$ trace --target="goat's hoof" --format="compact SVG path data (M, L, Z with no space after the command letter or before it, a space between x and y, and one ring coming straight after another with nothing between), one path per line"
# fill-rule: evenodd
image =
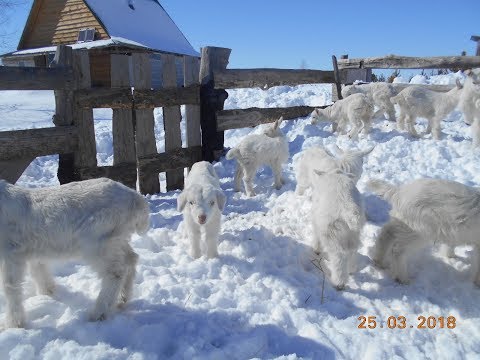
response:
M106 320L107 316L105 313L97 314L96 312L91 314L90 315L88 319L91 322L103 321Z
M25 320L23 319L19 319L11 318L6 320L5 328L25 328Z
M197 259L201 257L201 255L200 251L193 251L191 252L191 256L193 259Z
M395 281L402 285L408 285L410 281L411 280L399 277L395 277Z
M380 269L385 270L386 268L385 264L383 264L383 262L379 260L375 259L373 259L373 263L376 267Z
M338 291L343 291L345 288L345 284L339 284L335 286L335 289Z
M53 286L48 286L44 288L40 289L39 290L39 294L44 295L50 296L50 297L54 295L55 291L55 285L51 285Z

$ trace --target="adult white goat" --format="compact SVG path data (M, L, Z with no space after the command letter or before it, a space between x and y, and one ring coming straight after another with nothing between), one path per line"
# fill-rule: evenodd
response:
M137 260L138 256L129 244L132 233L145 233L149 227L149 207L144 197L123 185L108 179L103 178L72 183L54 187L34 189L25 189L0 180L0 259L2 280L5 293L7 310L6 323L8 327L25 327L25 318L22 297L22 283L27 262L29 263L31 276L36 283L38 293L50 295L54 292L54 281L44 260L80 257L96 271L102 280L102 285L93 310L90 315L90 321L103 320L108 316L117 301L125 305L131 295Z
M241 182L242 176L247 196L255 196L253 185L253 180L259 167L263 165L270 166L274 174L275 180L274 185L277 190L281 188L284 182L282 175L282 165L288 161L289 156L288 141L279 126L283 120L283 116L261 134L250 134L245 137L233 148L226 153L226 159L236 159L237 165L234 179L235 187L235 191L241 191Z
M314 170L312 201L312 219L314 235L312 247L327 260L326 264L330 272L329 276L332 283L339 290L343 289L348 279L348 274L356 270L356 261L357 251L360 243L359 236L365 222L364 207L360 194L352 177L338 169L326 173Z
M392 205L389 222L383 226L376 243L374 258L375 263L384 268L390 265L394 278L403 283L407 283L409 279L407 268L407 263L412 255L428 245L436 243L448 245L452 247L466 244L473 245L474 256L472 260L472 266L475 284L480 286L480 268L479 264L480 254L480 192L476 189L454 181L435 179L420 179L397 187L380 180L372 180L367 183L367 187L386 200Z
M397 95L391 98L392 104L397 104L400 109L400 114L397 121L398 127L401 130L406 129L412 136L417 137L419 136L414 126L417 117L427 118L428 124L426 131L427 134L431 132L433 138L439 140L441 136L441 121L456 108L459 102L462 87L457 79L457 86L445 93L435 91L419 86L411 86L404 89Z
M221 213L223 210L226 202L226 198L220 186L219 179L213 167L209 162L202 161L194 164L191 169L185 181L185 187L183 191L177 198L177 207L178 211L182 211L188 237L191 244L191 256L196 259L200 257L201 253L200 244L202 233L205 237L207 258L212 258L218 256L218 239L221 226Z
M340 156L336 157L324 148L320 147L313 147L302 151L299 155L300 159L296 162L296 178L297 182L296 191L297 195L302 195L311 184L315 176L313 172L315 169L323 172L327 172L338 169L345 173L350 174L355 184L357 183L362 174L364 157L373 151L374 147L361 151L343 150L336 146L336 151Z
M480 69L476 69L474 70L466 71L467 76L464 85L463 90L460 96L458 107L464 115L465 122L471 126L473 145L476 146L480 146Z
M396 121L395 109L390 100L391 97L397 95L400 91L400 89L389 83L381 82L373 82L366 84L354 84L345 86L342 90L342 97L345 98L356 93L362 93L368 96L368 97L374 105L378 107L377 111L372 117L376 117L379 113L386 114L389 120Z
M373 104L365 94L352 94L346 98L335 102L334 104L324 109L317 108L311 113L313 125L320 121L329 121L333 123L332 128L334 132L337 131L341 134L345 134L347 125L350 124L351 128L348 135L351 139L357 139L360 131L367 133L370 131L373 115L374 108Z

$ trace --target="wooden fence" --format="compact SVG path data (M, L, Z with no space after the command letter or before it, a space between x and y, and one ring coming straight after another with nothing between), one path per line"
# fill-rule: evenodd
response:
M104 176L120 181L135 189L138 174L138 181L141 192L151 194L160 192L159 172L167 172L167 190L182 188L184 169L201 159L199 62L197 58L184 57L184 87L176 87L175 57L171 55L163 55L163 89L151 90L151 64L147 53L135 53L131 55L111 55L112 89L91 87L89 56L85 50L73 51L70 47L60 46L57 51L53 68L0 67L0 90L54 90L56 106L54 121L55 127L50 128L0 132L0 177L14 183L36 156L59 154L59 179L61 183ZM97 166L93 113L94 108L113 108L112 128L113 144L113 166ZM153 110L157 107L163 107L165 138L165 152L158 154L155 139ZM180 105L186 105L186 148L182 147ZM133 80L129 74L129 62L133 62Z

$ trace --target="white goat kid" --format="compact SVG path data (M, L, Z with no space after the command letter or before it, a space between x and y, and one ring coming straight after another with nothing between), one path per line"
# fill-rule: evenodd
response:
M375 247L374 262L384 269L390 264L393 277L402 283L407 283L409 279L407 268L407 264L412 255L429 245L436 243L448 245L452 248L459 245L473 245L474 256L472 260L472 267L475 285L480 286L480 193L477 189L452 181L436 179L420 179L397 187L380 180L372 180L366 184L372 191L388 201L392 205L389 222L382 227Z
M109 315L117 301L121 304L125 304L131 295L137 260L138 256L129 244L132 233L145 233L149 227L149 207L143 196L121 184L108 179L95 179L46 188L34 189L25 189L0 180L0 260L2 280L5 293L7 310L6 323L8 327L25 327L24 309L22 303L22 283L28 261L32 277L40 293L50 295L54 292L55 284L44 260L79 257L89 264L99 275L102 281L101 289L94 308L90 315L90 321L103 320Z
M203 161L194 164L185 181L185 187L183 191L177 198L177 207L178 211L182 211L188 237L191 244L191 256L196 259L201 256L201 251L200 244L202 233L205 238L207 258L213 258L218 256L218 241L221 225L221 214L224 208L226 202L226 198L220 186L219 179L213 167L209 162Z
M346 131L346 127L349 123L351 128L348 135L351 139L357 139L360 131L362 131L367 134L369 132L372 123L374 107L372 103L365 94L352 94L346 98L335 102L334 104L324 109L317 108L312 113L312 124L315 124L320 121L329 121L333 123L332 128L334 133L337 129L340 134L344 134Z
M329 172L338 169L347 174L351 174L355 185L361 176L363 171L363 164L365 156L372 152L375 147L362 151L343 150L336 146L336 150L340 157L336 157L325 149L321 147L315 147L304 150L299 155L300 159L296 162L296 176L297 184L295 192L299 195L303 195L306 189L310 187L315 176L313 172L315 169L324 172Z
M476 69L472 71L466 71L467 75L460 98L458 107L463 112L465 121L467 124L471 124L472 138L474 147L480 146L480 69Z
M438 92L419 86L410 86L401 91L398 95L391 98L392 104L397 104L400 109L400 114L397 121L399 130L406 129L413 137L419 137L414 126L417 117L427 118L428 124L426 131L427 134L431 132L434 139L439 140L441 136L441 121L455 109L459 102L462 87L457 80L457 86L446 93Z
M400 89L391 84L383 82L372 82L374 83L346 85L342 90L342 97L345 98L356 93L362 93L368 96L369 100L378 108L377 112L372 117L376 117L379 113L386 114L389 120L396 122L395 109L390 100L391 97L396 95L399 93Z
M282 165L288 161L289 155L288 142L285 136L279 127L283 120L283 116L261 134L251 134L242 139L239 143L226 154L226 159L236 159L237 165L234 181L235 185L235 191L241 191L241 182L242 176L247 196L255 196L253 185L253 181L259 166L266 165L270 166L274 174L275 181L274 184L277 190L281 188L284 182L282 175Z
M315 170L315 179L313 179L312 218L314 237L312 246L316 252L326 258L332 284L339 290L343 289L348 279L348 275L356 270L356 258L360 242L359 236L365 222L364 207L360 194L353 179L348 175L338 170L326 173Z

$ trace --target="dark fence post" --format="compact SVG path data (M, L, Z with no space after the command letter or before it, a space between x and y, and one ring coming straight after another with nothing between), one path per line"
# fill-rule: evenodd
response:
M204 47L201 51L200 78L201 89L200 91L201 113L202 145L203 159L210 162L218 159L222 156L224 144L224 131L218 132L217 129L216 112L223 109L224 103L229 94L223 89L214 89L214 71L226 70L231 50L232 49L215 47Z

